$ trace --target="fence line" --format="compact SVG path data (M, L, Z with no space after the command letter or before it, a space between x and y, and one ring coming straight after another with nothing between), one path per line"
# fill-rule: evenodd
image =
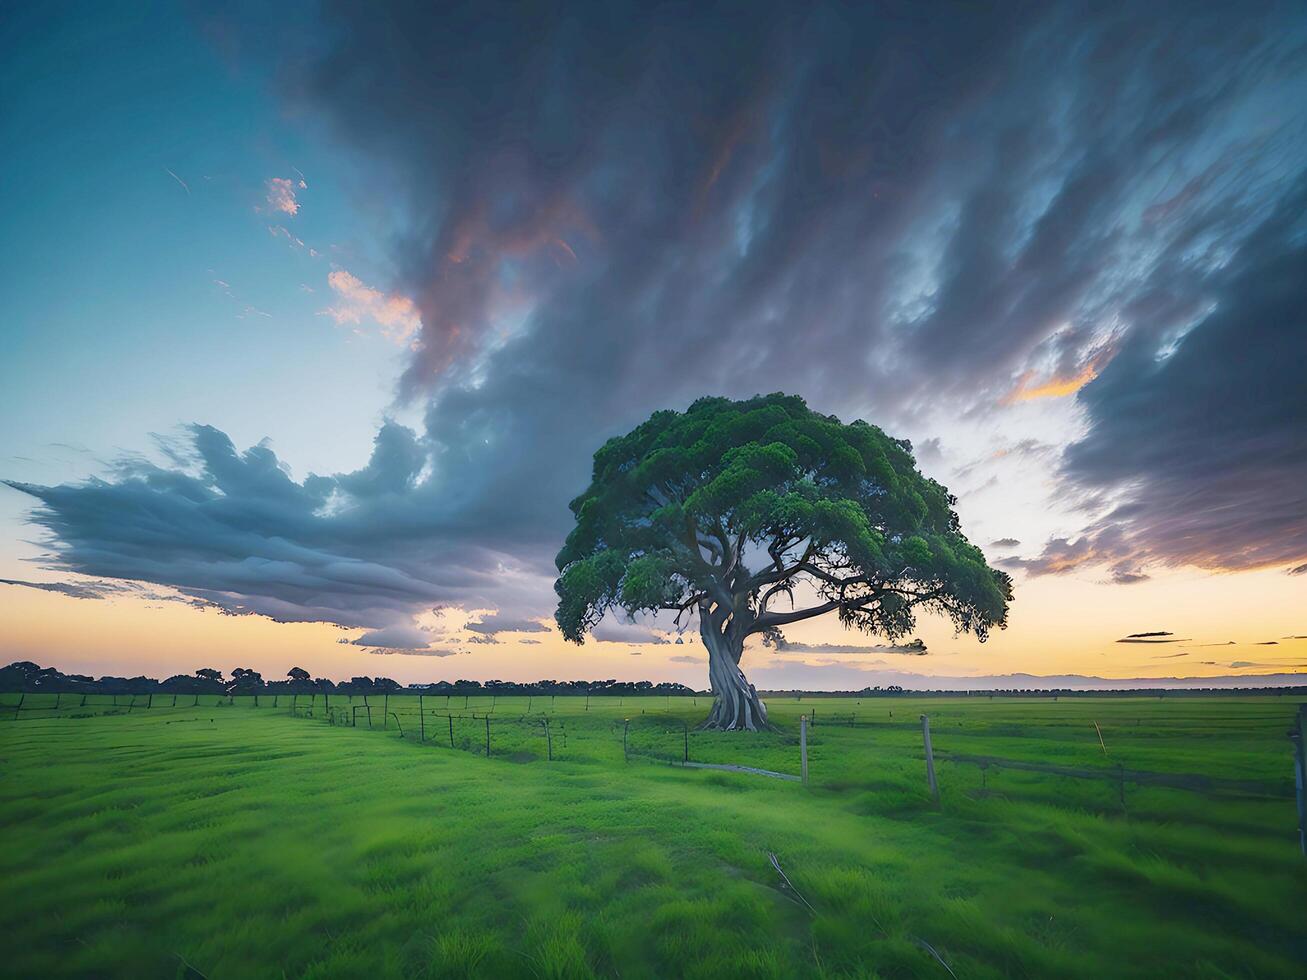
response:
M288 706L280 707L280 692L254 701L254 707L285 712L298 717L319 718L330 725L359 727L360 715L369 728L388 730L393 719L398 737L493 756L526 756L551 761L601 761L615 756L619 746L624 760L649 760L706 768L751 772L760 768L721 760L719 751L704 759L693 749L705 736L712 746L711 734L695 731L682 715L645 713L661 696L632 698L642 704L641 714L609 721L606 739L585 715L560 716L544 711L514 715L503 712L496 696L488 696L489 705L470 706L470 696L463 696L463 712L457 711L458 695L404 694L405 698L417 700L417 711L389 710L389 695L335 694L328 692L287 693ZM1082 767L936 750L938 760L980 769L982 790L987 787L987 770L1007 769L1097 782L1117 787L1124 808L1126 784L1272 800L1293 799L1296 794L1284 781L1227 778L1195 773L1156 772L1141 769ZM129 714L135 711L233 705L233 695L160 693L134 694L54 692L53 704L32 704L27 692L20 692L16 703L0 706L11 709L10 720L51 711L102 707ZM892 708L887 715L880 711L817 714L815 710L807 716L811 739L822 729L867 729L898 733L918 727L906 718L894 721ZM520 696L529 706L544 705L546 696ZM425 701L444 697L444 711L425 706ZM982 734L1001 735L1001 724L988 726ZM1307 763L1295 760L1295 775L1300 780ZM939 778L938 792L948 795L948 778ZM850 749L843 735L830 746ZM912 758L908 747L895 744L893 748ZM547 708L554 708L556 695L550 695ZM939 737L946 740L950 729L940 729ZM582 728L568 727L569 716ZM1299 831L1307 847L1307 828ZM784 740L771 748L791 744Z

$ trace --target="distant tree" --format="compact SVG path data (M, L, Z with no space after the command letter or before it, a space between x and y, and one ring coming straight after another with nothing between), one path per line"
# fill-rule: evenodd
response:
M264 688L264 683L260 673L252 669L242 668L235 668L231 674L231 679L226 688L227 693L233 695L246 695L259 693Z
M302 668L298 667L293 667L287 672L287 676L290 680L300 682L309 681L311 677L310 673Z
M962 536L953 498L941 484L918 473L909 444L861 420L849 423L811 411L801 398L777 394L740 401L706 397L683 412L661 411L627 435L609 440L595 455L591 486L570 504L577 523L557 557L557 621L566 639L579 643L607 612L695 615L709 658L709 682L716 698L705 727L754 730L766 725L766 707L739 667L746 638L829 613L836 613L843 625L894 640L912 631L918 607L949 616L957 630L985 639L993 627L1003 627L1012 593L1009 576L988 566L982 553Z
M396 681L392 679L383 677L378 677L373 680L372 690L378 693L394 693L402 690L402 686Z
M28 661L21 661L12 663L0 670L0 689L8 691L22 691L33 692L43 690L55 690L57 678L63 677L53 668L41 668L38 664Z

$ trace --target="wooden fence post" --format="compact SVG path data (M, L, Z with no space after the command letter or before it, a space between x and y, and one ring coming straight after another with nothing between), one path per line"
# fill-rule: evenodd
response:
M454 738L453 718L452 714L448 715L449 727L449 741L451 749L455 747Z
M490 717L488 713L485 717L486 747L486 757L489 758L491 753L491 740Z
M425 727L424 718L423 695L419 694L419 708L420 730L420 743L425 742Z
M684 756L683 761L687 763L689 762L689 750L688 727L688 722L683 719L684 739Z
M389 715L388 710L388 692L384 694L383 705L383 728L388 728L388 719Z
M546 715L543 719L544 726L547 743L547 760L552 762L552 744L548 716Z
M939 794L935 771L928 716L922 713L921 717L927 775L930 793L934 803L939 804Z
M1300 845L1303 855L1307 858L1307 704L1300 704L1295 724L1296 731L1289 733L1295 745L1295 776L1297 809L1299 824Z
M624 719L624 725L623 742L624 762L629 762L628 747L629 719Z
M807 715L801 715L800 722L800 743L801 765L801 780L804 785L808 785L808 762L807 739L808 724L809 720Z

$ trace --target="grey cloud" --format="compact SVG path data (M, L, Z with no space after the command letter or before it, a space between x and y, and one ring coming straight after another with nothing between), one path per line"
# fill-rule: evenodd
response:
M639 624L616 622L605 620L590 632L593 639L602 643L632 643L665 645L670 643L667 637L645 626Z
M496 613L485 616L474 622L470 622L464 627L469 631L486 635L494 635L501 632L520 633L550 632L550 627L536 620L522 617L517 617Z
M996 548L1001 548L1005 549L1018 547L1021 542L1017 539L1009 537L1004 537L991 542L991 547Z
M1307 199L1307 181L1300 178L1294 195L1273 208L1242 241L1225 247L1230 256L1203 284L1212 308L1186 324L1181 317L1132 332L1109 367L1079 395L1091 420L1088 434L1065 451L1064 472L1069 485L1093 496L1127 491L1075 542L1052 541L1041 557L1025 565L1031 572L1062 571L1101 561L1238 569L1288 564L1307 556L1307 418L1307 408L1298 368L1307 358L1307 322L1302 318L1307 289L1307 245L1301 238L1301 215ZM1177 340L1163 328L1186 331Z
M49 566L86 575L171 586L190 598L238 614L258 613L281 621L322 621L350 627L412 628L412 616L436 604L499 605L548 588L548 579L532 577L519 560L463 533L448 516L440 483L415 483L413 460L394 447L413 442L392 422L380 430L372 459L362 470L333 477L313 476L297 482L266 444L239 453L226 435L211 426L190 426L183 441L165 448L171 465L161 466L141 457L125 457L114 465L111 478L57 486L8 483L40 501L31 518L48 531L51 547Z
M115 583L81 582L37 582L24 580L0 579L0 584L25 587L59 594L74 598L98 600L130 591L123 586Z
M370 631L352 641L352 645L383 648L400 648L412 650L420 650L428 647L433 637L429 631L417 627L405 625L396 625L377 630Z
M677 655L669 658L669 662L692 664L702 664L707 663L707 658L688 655Z
M1159 3L1143 18L1129 5L959 5L944 16L919 17L917 5L761 5L748 13L623 4L592 17L565 6L488 19L475 4L332 6L325 33L304 24L262 47L288 64L289 96L381 172L407 222L395 245L399 283L420 305L423 330L400 387L403 398L426 401L421 432L386 422L366 468L294 481L266 445L239 454L219 430L197 425L185 452L164 467L132 459L106 479L54 487L14 484L40 501L33 518L51 535L53 568L166 585L229 611L384 630L438 603L547 616L552 557L568 528L567 502L584 486L593 449L658 408L682 407L701 394L793 390L821 409L895 426L930 409L986 415L1017 388L1098 371L1080 394L1089 429L1063 457L1065 488L1106 513L1036 555L1000 562L1039 575L1104 563L1121 583L1142 580L1149 564L1190 562L1221 567L1304 563L1303 405L1294 368L1303 361L1302 247L1290 220L1303 212L1291 179L1302 171L1301 17L1276 5ZM1274 116L1251 109L1277 92Z
M900 654L914 656L925 656L928 652L926 644L921 639L914 639L904 644L876 644L866 645L792 642L782 637L770 642L764 640L765 644L774 647L777 654Z

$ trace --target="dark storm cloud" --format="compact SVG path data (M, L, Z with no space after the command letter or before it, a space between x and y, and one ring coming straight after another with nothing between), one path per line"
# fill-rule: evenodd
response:
M483 4L334 5L322 32L298 21L277 52L313 51L283 73L297 107L316 113L343 144L362 153L370 190L385 186L406 220L393 249L423 317L419 341L400 388L426 407L422 433L388 423L363 471L294 482L267 446L238 453L220 431L196 426L191 447L167 467L133 460L108 479L61 487L18 486L38 498L58 569L167 584L229 610L384 629L440 603L498 608L513 616L548 615L550 560L568 526L566 502L583 488L594 448L658 408L683 406L701 394L792 390L822 409L898 427L940 408L974 418L1041 389L1098 375L1081 393L1089 429L1065 457L1066 486L1109 515L1037 556L1002 562L1037 574L1104 562L1117 582L1143 581L1150 562L1236 567L1303 560L1303 395L1291 372L1303 359L1300 201L1292 184L1302 168L1302 15L1292 5L1202 4L815 5L540 5L492 15Z
M413 434L390 422L378 434L376 451L366 467L353 473L294 481L272 450L263 444L240 453L223 433L209 426L191 426L185 440L165 447L172 466L162 467L137 457L118 463L112 479L52 487L9 483L40 501L32 518L51 533L51 565L86 575L170 585L191 598L236 613L255 613L284 621L319 621L376 628L355 643L386 647L423 646L431 637L408 622L414 613L441 603L492 604L538 588L513 568L513 560L489 546L453 540L444 527L437 487L418 483L411 454L393 449L414 440Z
M1177 341L1157 324L1132 332L1111 364L1079 396L1090 416L1089 434L1068 448L1064 460L1068 481L1089 493L1117 495L1104 515L1075 543L1053 542L1030 570L1059 571L1083 561L1143 562L1234 569L1293 563L1307 554L1307 391L1300 374L1307 357L1307 247L1303 239L1307 184L1301 181L1235 249L1213 242L1206 247L1227 252L1205 259L1222 263L1204 282L1209 308ZM1175 270L1176 286L1186 278Z

